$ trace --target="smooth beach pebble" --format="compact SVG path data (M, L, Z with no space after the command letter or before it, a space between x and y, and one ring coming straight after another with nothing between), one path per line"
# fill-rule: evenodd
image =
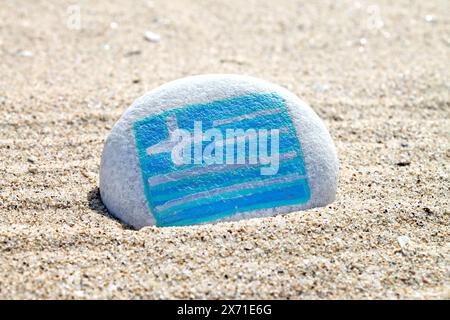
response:
M125 223L137 228L150 225L165 226L176 226L216 222L277 215L326 205L335 200L338 178L338 160L333 142L325 126L317 115L308 105L286 89L268 82L247 76L231 75L203 75L184 78L163 85L138 98L116 123L106 140L101 161L100 176L100 192L102 200L111 214Z

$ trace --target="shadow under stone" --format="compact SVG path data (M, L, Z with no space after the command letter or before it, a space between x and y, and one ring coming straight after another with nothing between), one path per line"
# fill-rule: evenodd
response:
M132 230L136 230L134 228L130 226L125 224L121 221L108 212L107 208L106 207L101 200L100 191L98 187L94 188L88 192L87 197L88 205L91 210L93 210L99 214L106 217L116 221L117 222L121 224L124 229Z

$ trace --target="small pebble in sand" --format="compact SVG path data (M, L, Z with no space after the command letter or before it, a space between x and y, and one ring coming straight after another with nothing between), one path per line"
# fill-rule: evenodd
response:
M141 50L135 49L137 50L131 50L127 52L126 52L124 56L127 57L139 55L142 53Z
M316 83L313 87L316 92L320 92L321 93L329 90L330 89L330 85L325 83L321 84L323 83Z
M31 51L26 50L22 50L18 52L17 55L23 57L31 57L33 56L33 52Z
M412 163L408 160L401 160L397 162L396 165L401 167L408 166Z
M429 14L427 14L424 18L426 22L431 23L436 21L436 19L433 15Z
M26 160L31 163L35 163L36 162L36 158L32 156L31 156Z
M150 42L155 43L156 43L160 41L161 40L161 36L158 34L151 31L146 31L144 34L145 41L146 40Z
M410 241L410 238L408 236L404 235L397 237L397 240L400 246L402 253L405 253L405 250L407 246Z
M37 172L37 168L33 167L30 167L28 170L28 172L32 174L36 174Z
M406 142L402 142L400 143L401 147L405 148L409 147L409 144Z
M410 238L407 236L403 235L397 238L397 240L399 244L402 248L406 246L405 245L410 241Z

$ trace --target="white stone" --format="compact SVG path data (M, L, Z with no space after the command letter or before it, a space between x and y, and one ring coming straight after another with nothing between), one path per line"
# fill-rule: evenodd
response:
M151 31L147 31L144 33L144 37L147 41L151 42L155 42L155 43L160 41L161 37L160 35Z
M22 50L18 52L18 55L22 57L31 57L33 56L33 52L26 50Z
M404 235L397 237L397 240L402 250L404 250L409 242L410 242L410 238L408 236Z
M100 188L101 198L111 214L127 224L137 228L157 224L162 226L169 225L203 223L237 220L247 218L270 216L317 207L324 206L334 201L338 182L338 161L334 145L329 133L321 120L309 106L292 93L281 87L265 81L247 76L233 75L204 75L184 78L163 85L138 98L125 112L115 125L106 140L101 161L100 176ZM138 148L134 126L137 121L157 121L148 118L172 110L178 110L177 116L165 116L168 131L173 120L178 124L182 116L187 114L186 106L202 104L196 110L200 110L199 116L211 114L223 117L222 104L206 104L215 101L248 101L239 97L281 97L284 104L285 111L292 123L289 130L297 136L302 156L294 152L303 164L306 171L302 179L310 193L304 202L293 203L302 198L295 185L283 184L284 188L293 188L289 198L290 203L281 201L284 192L276 193L278 184L264 198L264 207L255 208L246 203L233 206L235 199L224 200L223 205L215 200L214 204L201 204L201 201L210 201L215 189L225 188L217 178L208 179L205 186L187 174L186 179L193 179L192 188L207 188L207 192L197 192L195 200L187 198L187 212L180 209L173 214L189 214L189 206L196 205L193 210L197 212L211 212L197 222L189 222L189 219L174 223L157 221L154 210L161 211L166 203L151 206L143 189L150 188L150 180L145 181L140 161L149 155L162 153L161 149L167 141L158 142L158 146L145 149L147 153L138 153ZM247 202L253 195L256 202L260 194L243 192L260 179L266 178L275 183L282 172L284 163L280 161L280 169L275 175L268 177L258 177L249 182L244 179L250 179L248 173L237 174L237 195L225 194ZM181 193L189 189L185 186L178 195L174 192L166 194L175 206L184 204L183 200L189 192ZM237 128L248 118L232 115L229 122L233 128ZM236 212L216 217L210 209L224 210L228 207ZM161 131L145 132L145 126L136 126L149 137L166 134ZM264 117L261 113L253 113L254 121L259 125ZM266 203L272 196L278 202L272 207ZM280 129L280 146L285 135ZM173 176L166 177L166 183L172 183ZM215 120L214 125L224 124L223 120ZM234 112L234 105L231 105L230 112ZM152 164L148 170L156 170ZM239 108L248 108L242 103ZM289 150L292 144L285 144ZM293 148L298 145L294 140ZM219 189L223 192L231 190Z

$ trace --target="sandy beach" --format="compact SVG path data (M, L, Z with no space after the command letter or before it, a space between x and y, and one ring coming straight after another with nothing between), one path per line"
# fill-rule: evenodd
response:
M3 1L0 8L0 299L177 299L450 299L450 1L272 1L186 1ZM248 74L282 85L309 103L324 121L336 145L340 162L339 188L336 201L329 206L274 217L191 227L131 229L110 216L99 198L98 181L100 160L105 137L127 107L138 97L161 84L184 76L211 73ZM148 30L161 38L143 37Z

